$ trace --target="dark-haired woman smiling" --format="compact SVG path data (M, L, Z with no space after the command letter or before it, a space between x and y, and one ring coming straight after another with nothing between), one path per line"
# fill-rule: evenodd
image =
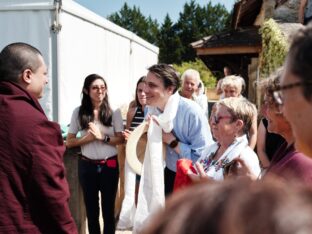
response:
M120 110L114 111L110 107L107 94L107 86L105 80L99 75L93 74L86 77L83 85L81 106L76 108L73 113L66 143L67 147L81 146L82 157L79 160L79 165L78 169L79 179L84 195L84 199L87 213L89 234L101 234L99 219L99 200L98 193L101 192L101 196L102 210L104 222L104 234L110 234L115 233L114 205L118 184L118 179L119 175L117 157L117 150L116 145L123 142L122 132L123 130L123 123ZM81 131L81 137L77 137L78 131Z

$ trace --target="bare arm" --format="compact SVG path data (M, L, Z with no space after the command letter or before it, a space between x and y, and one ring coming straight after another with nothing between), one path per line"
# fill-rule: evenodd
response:
M302 23L303 25L304 21L304 16L305 8L307 4L307 0L301 0L300 2L298 15L298 19L299 23Z
M114 136L110 136L110 140L107 144L115 146L116 145L118 145L124 143L124 138L122 134L122 132L115 132Z
M135 114L135 108L129 106L129 108L127 114L126 125L126 129L130 129L131 123Z
M268 167L270 164L270 162L267 155L265 151L266 145L265 140L266 142L266 131L265 126L264 126L262 121L261 121L258 128L257 143L257 153L262 166L264 168Z
M255 113L252 120L252 124L250 129L249 132L249 144L250 148L254 149L256 145L257 141L257 113Z
M66 140L66 146L69 148L80 146L91 142L95 140L96 140L95 136L89 132L84 136L79 138L76 137L76 134L68 133Z

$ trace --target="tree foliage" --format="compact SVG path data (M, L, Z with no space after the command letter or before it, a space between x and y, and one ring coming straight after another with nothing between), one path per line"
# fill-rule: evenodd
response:
M157 44L157 40L158 28L159 26L157 20L153 20L150 16L146 18L141 12L139 7L133 6L135 7L131 8L126 4L128 3L124 3L124 4L120 11L112 14L108 17L109 20L126 29L138 35L138 36L143 38L153 44Z
M182 75L184 71L191 68L196 70L199 71L201 79L206 87L210 88L214 88L216 85L216 79L209 69L206 66L200 59L196 59L195 61L188 62L184 62L180 65L175 64L173 65L176 70Z
M196 57L196 53L189 44L206 36L220 32L224 30L229 26L230 18L230 14L223 5L219 4L214 5L210 2L203 6L201 6L194 1L196 0L190 0L190 2L185 3L182 12L180 12L179 17L176 23L172 22L172 21L167 13L162 24L158 24L157 20L153 20L150 16L146 17L141 13L140 8L134 6L131 8L125 3L119 12L114 13L108 17L108 19L126 29L133 32L139 36L160 48L159 57L160 62L171 64L174 63L180 64L186 61L195 61Z
M181 63L181 56L183 47L180 39L177 33L177 29L176 27L171 20L168 14L167 14L164 20L164 22L161 26L158 36L159 57L159 61L162 62L170 64L175 63Z
M277 23L273 19L269 19L263 24L260 30L262 37L262 51L260 55L260 71L261 77L267 77L279 67L284 63L286 55L287 55L288 47L287 39L285 37L282 33Z
M182 12L180 12L179 17L176 23L173 22L168 14L165 17L163 22L160 26L157 21L143 15L138 7L134 6L131 8L125 3L119 12L114 13L108 17L108 19L126 29L133 32L149 42L159 47L159 62L170 64L174 64L174 66L179 72L183 73L186 69L191 68L198 70L205 85L209 87L214 87L216 82L215 78L210 71L201 60L196 59L196 52L189 44L209 35L218 33L227 29L230 24L230 14L223 5L219 4L213 5L210 1L202 7L193 0L189 2L185 3Z

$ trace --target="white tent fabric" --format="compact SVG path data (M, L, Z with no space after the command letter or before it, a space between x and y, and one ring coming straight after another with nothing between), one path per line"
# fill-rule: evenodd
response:
M80 104L81 91L84 79L89 74L96 73L104 77L107 81L110 101L114 108L126 105L133 99L136 82L141 76L147 73L146 68L158 62L158 48L141 39L134 34L118 26L86 9L73 1L63 1L59 16L62 29L56 34L50 29L54 20L55 8L53 0L0 0L0 51L7 44L19 41L28 43L38 48L42 53L49 69L49 83L46 88L44 98L40 101L48 117L62 124L68 124L74 108Z

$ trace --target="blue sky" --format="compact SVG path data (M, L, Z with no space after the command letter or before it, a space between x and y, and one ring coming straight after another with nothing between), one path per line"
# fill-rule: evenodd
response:
M187 0L126 0L128 1L122 0L75 0L75 1L94 12L100 15L105 17L112 13L119 11L125 2L130 6L138 6L143 14L143 15L147 16L151 15L152 19L157 19L158 23L162 23L167 12L174 23L176 22L179 16L179 12L183 11L183 6L186 2L190 2L190 0L186 1ZM232 9L235 0L211 0L213 5L219 3L223 4L229 11ZM196 0L196 2L202 6L207 4L210 0Z

